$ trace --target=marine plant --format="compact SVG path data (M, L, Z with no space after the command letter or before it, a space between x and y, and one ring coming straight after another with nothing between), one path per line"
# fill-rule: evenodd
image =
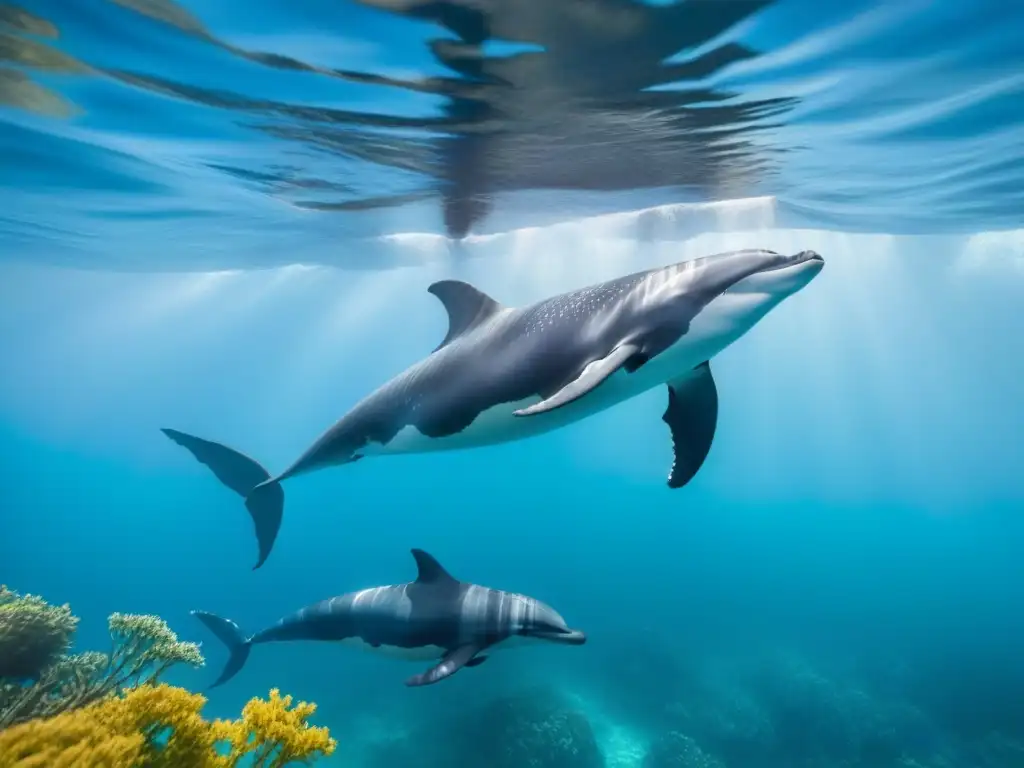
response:
M231 751L222 765L235 768L243 756L252 755L252 768L276 768L297 763L306 764L319 757L332 755L336 747L336 741L330 737L328 728L310 726L307 721L316 711L316 704L302 701L293 706L291 695L281 696L277 688L271 690L269 699L252 698L243 708L241 719L234 721L215 721L217 738L229 741Z
M33 719L0 732L0 765L9 768L209 768L237 768L245 757L253 768L281 768L288 765L309 764L320 757L331 755L337 746L326 728L310 726L307 719L317 710L315 704L300 702L292 707L292 696L281 696L277 689L271 690L269 699L252 698L243 708L240 720L205 720L200 713L207 700L202 695L165 684L143 684L84 707L44 719Z
M89 652L67 655L78 621L67 606L52 606L37 596L20 594L0 586L0 729L36 718L47 717L85 706L125 689L154 683L173 665L203 666L204 660L197 644L179 641L175 633L159 617L114 613L107 620L112 643L108 654Z
M72 615L68 605L54 606L34 595L21 595L0 584L0 679L15 680L34 680L39 678L43 671L58 661L68 650L77 627L78 619Z

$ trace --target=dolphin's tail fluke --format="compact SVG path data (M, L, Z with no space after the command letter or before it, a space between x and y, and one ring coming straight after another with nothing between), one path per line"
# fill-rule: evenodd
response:
M232 621L222 618L211 613L200 611L192 611L192 615L199 619L212 633L226 645L229 652L229 657L221 674L209 688L216 687L226 682L236 675L242 668L247 660L251 649L251 640L244 635L238 626Z
M245 499L245 504L253 520L259 551L258 561L253 569L259 568L269 556L281 524L284 502L283 490L278 480L274 478L256 461L233 449L218 443L206 440L171 429L163 428L162 432L172 440L190 451L197 460L209 467L222 483Z

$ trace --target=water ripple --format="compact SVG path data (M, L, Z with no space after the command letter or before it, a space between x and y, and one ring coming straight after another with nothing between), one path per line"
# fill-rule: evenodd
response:
M646 3L635 0L333 0L233 2L154 0L23 0L24 5L0 4L0 239L17 256L94 266L165 264L169 256L152 244L177 225L190 227L173 266L215 264L233 248L252 264L339 260L338 252L397 231L422 231L458 239L569 218L665 204L771 196L803 220L853 231L972 232L1020 227L1023 202L1024 53L1017 32L1024 27L1024 3L963 0L825 4L804 0L688 0Z

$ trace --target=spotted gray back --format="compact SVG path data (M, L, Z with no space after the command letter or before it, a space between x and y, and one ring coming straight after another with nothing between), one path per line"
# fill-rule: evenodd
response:
M587 364L603 356L627 339L640 348L624 368L634 370L675 343L707 304L738 281L771 265L773 257L783 264L787 258L769 251L736 251L636 273L599 284L561 294L523 308L506 309L467 284L447 282L447 292L436 291L448 309L453 328L439 349L368 396L330 429L284 475L292 474L317 464L356 460L360 449L371 442L387 445L407 425L430 438L448 437L464 430L483 412L500 404L520 402L532 397L548 398L578 377ZM456 322L468 328L466 333L453 333Z

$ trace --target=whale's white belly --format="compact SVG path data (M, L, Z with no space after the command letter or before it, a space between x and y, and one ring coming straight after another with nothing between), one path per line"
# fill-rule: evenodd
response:
M360 452L366 456L432 452L477 447L511 441L531 436L562 426L565 422L555 424L554 414L544 414L533 424L524 423L529 419L514 416L513 412L539 401L538 396L513 403L500 404L481 412L467 428L453 435L437 438L426 436L413 426L407 425L385 445L370 443Z

